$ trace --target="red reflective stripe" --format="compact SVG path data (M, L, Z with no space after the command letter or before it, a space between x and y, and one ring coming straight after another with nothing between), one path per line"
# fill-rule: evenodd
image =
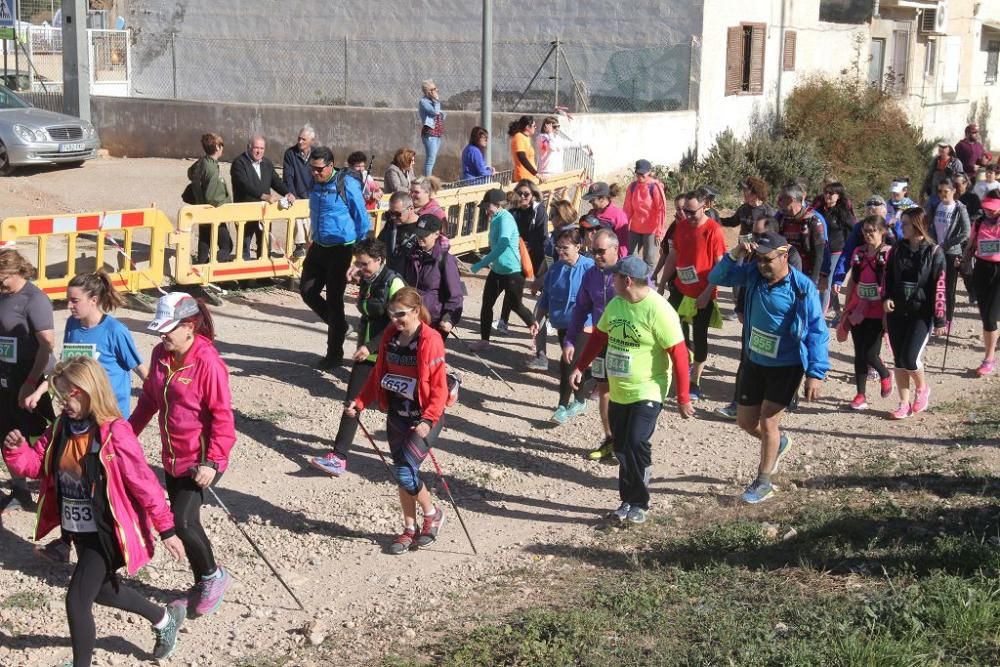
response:
M77 218L76 231L97 231L100 227L100 216L95 215L93 216L80 216Z
M53 230L53 221L52 217L47 219L30 219L28 225L28 235L47 234L51 234Z
M272 266L250 267L229 269L217 270L211 270L212 277L235 275L245 273L251 273L270 272L286 270L290 269L290 264L276 264Z
M128 213L123 213L121 217L121 226L122 228L142 226L144 222L144 214L141 212L130 212Z
M47 294L65 294L67 289L66 285L57 285L59 286L54 286L42 288L42 291ZM112 285L116 287L128 287L128 281L121 279L111 281Z

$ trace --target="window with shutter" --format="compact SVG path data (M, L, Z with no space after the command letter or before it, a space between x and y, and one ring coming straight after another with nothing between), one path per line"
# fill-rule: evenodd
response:
M792 31L786 30L784 34L782 68L783 71L794 71L796 60L796 47L797 35L796 31Z
M763 93L764 66L764 59L766 26L762 24L755 24L750 26L752 31L751 36L751 47L749 56L750 66L749 94L754 95L759 95Z
M741 26L728 28L727 41L726 66L725 96L738 95L741 91L741 87L743 67L743 30Z
M766 24L743 24L728 28L727 43L725 96L745 94L758 95L763 93L765 39L766 41Z

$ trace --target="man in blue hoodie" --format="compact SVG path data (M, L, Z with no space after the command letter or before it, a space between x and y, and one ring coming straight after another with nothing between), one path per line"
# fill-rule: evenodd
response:
M365 207L360 180L345 172L336 174L333 166L334 156L329 148L322 146L311 151L309 162L314 181L310 194L310 211L313 240L304 259L300 281L300 292L304 301L328 326L327 350L316 366L322 370L332 370L343 363L343 346L347 331L347 324L344 309L344 298L347 282L347 274L352 262L352 246L368 234L370 227L370 219Z

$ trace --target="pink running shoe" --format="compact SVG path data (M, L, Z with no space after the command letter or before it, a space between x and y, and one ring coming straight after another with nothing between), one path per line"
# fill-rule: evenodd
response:
M888 398L891 394L893 390L893 376L890 374L887 378L880 380L880 394L882 398Z
M866 395L858 393L850 403L850 408L857 411L866 410L868 407L865 396Z
M995 359L984 359L983 361L976 371L977 377L984 377L992 374L996 369L996 364Z
M890 413L890 419L897 420L901 420L909 417L912 413L910 403L902 402L896 410Z
M194 613L195 618L213 613L221 604L225 593L232 583L232 577L225 569L219 566L219 575L208 579L202 579L197 586L199 594ZM189 611L189 618L192 616Z
M912 412L915 414L926 411L929 403L930 389L928 385L923 388L916 391L916 398L912 406Z

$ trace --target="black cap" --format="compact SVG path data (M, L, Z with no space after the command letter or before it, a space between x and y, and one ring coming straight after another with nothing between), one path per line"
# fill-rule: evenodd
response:
M789 243L784 237L777 233L772 231L768 231L758 235L754 234L754 241L756 244L756 253L764 255L768 254L773 251L789 247Z
M650 172L652 168L651 163L647 160L641 159L636 161L634 170L636 174L644 175Z
M486 192L481 202L480 206L485 207L490 204L499 204L507 202L508 198L506 193L502 189L494 188Z
M421 237L425 237L436 232L439 232L442 228L441 220L437 216L429 214L424 214L419 217L415 225L414 232Z
M588 201L596 197L603 197L610 198L610 189L608 184L604 182L593 182L587 192L583 195L583 199Z

